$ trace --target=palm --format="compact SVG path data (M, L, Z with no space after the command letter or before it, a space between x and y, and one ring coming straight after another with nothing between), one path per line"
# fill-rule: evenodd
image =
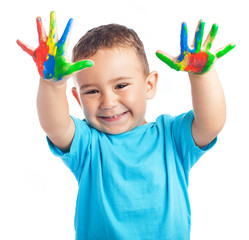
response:
M228 52L235 47L235 45L229 44L224 48L215 52L214 54L210 52L211 47L218 30L218 26L215 24L213 24L212 28L206 40L202 47L202 42L204 30L205 23L201 20L198 25L194 40L193 49L190 49L188 45L188 36L186 23L182 23L181 36L181 54L177 57L173 57L168 54L161 51L157 51L156 56L157 54L158 58L164 62L172 68L178 71L185 71L194 73L198 74L202 74L208 71L212 66L216 60L224 55Z
M88 67L92 67L93 62L88 60L84 60L73 63L67 62L66 49L68 42L68 38L71 28L73 20L71 19L69 20L67 25L62 36L59 41L57 40L56 25L55 12L51 12L50 21L50 26L49 35L47 36L42 24L41 18L39 16L37 19L37 27L39 39L39 46L34 50L25 44L18 40L17 42L20 47L30 55L32 56L37 66L40 76L45 79L51 79L56 81L67 78L74 73Z

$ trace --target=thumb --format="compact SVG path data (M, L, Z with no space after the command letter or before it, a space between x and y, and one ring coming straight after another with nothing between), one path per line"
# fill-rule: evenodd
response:
M66 75L70 75L78 71L82 70L86 68L92 67L94 64L94 62L90 60L81 60L83 61L79 61L70 65L70 67L69 67L67 72Z

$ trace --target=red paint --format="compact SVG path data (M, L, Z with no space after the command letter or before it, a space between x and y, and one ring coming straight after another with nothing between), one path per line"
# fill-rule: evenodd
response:
M41 77L44 77L43 71L44 69L44 62L48 60L49 47L46 42L47 42L47 37L43 27L42 22L40 17L39 17L36 19L37 23L37 27L39 38L39 43L40 43L38 47L35 51L27 46L28 45L23 44L21 41L17 40L17 44L26 52L33 57L38 69L38 71Z
M197 73L201 73L206 65L208 60L208 54L205 52L201 51L197 53L193 53L189 55L188 60L189 61L188 66L183 70Z
M41 77L44 77L43 71L44 69L44 62L47 61L49 50L49 46L45 43L47 42L44 42L39 45L39 46L35 51L33 55L33 58L35 62L37 65L38 71Z
M39 42L41 43L43 42L47 42L47 36L43 27L41 18L39 17L38 16L36 20L37 24L37 29L39 38Z
M30 48L28 47L19 40L17 40L17 44L23 49L23 51L27 52L29 55L33 56L34 51Z

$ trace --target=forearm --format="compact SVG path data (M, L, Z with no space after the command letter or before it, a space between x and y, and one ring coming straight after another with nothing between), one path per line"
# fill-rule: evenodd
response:
M37 98L37 109L40 122L42 127L52 142L58 147L62 149L67 149L70 145L74 132L74 125L72 120L69 115L69 110L68 103L66 95L66 81L62 83L63 82L52 82L41 79L40 80L39 88Z
M204 146L209 143L212 139L216 137L223 127L225 122L226 116L226 107L224 93L221 85L219 79L218 75L214 66L210 71L205 74L201 75L193 74L189 73L189 76L191 84L192 98L193 106L195 117L192 129L193 135L196 142L198 146Z

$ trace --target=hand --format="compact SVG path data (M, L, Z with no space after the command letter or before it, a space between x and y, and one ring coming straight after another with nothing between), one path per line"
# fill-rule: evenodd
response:
M202 74L208 71L217 60L218 59L223 56L236 46L233 44L229 44L225 47L218 50L213 54L210 51L213 41L216 35L218 30L218 25L213 23L211 30L208 35L202 47L202 43L203 35L204 31L204 27L205 23L203 21L199 21L195 35L193 50L188 47L188 36L186 23L182 23L181 36L181 54L177 57L173 57L166 53L162 51L157 51L156 54L158 58L164 62L169 66L174 69L178 71L185 71L194 73L198 74Z
M40 17L36 17L39 40L39 46L35 50L30 47L19 40L17 40L17 44L26 52L31 56L32 56L37 66L40 76L45 79L50 79L54 81L65 80L69 78L72 74L85 68L93 66L93 62L89 60L85 60L79 61L75 63L71 63L67 61L67 55L66 50L69 40L69 34L71 30L73 19L69 20L62 36L58 42L58 39L56 25L56 18L54 10L50 15L50 25L49 36L47 37L46 33L42 24L42 21Z

